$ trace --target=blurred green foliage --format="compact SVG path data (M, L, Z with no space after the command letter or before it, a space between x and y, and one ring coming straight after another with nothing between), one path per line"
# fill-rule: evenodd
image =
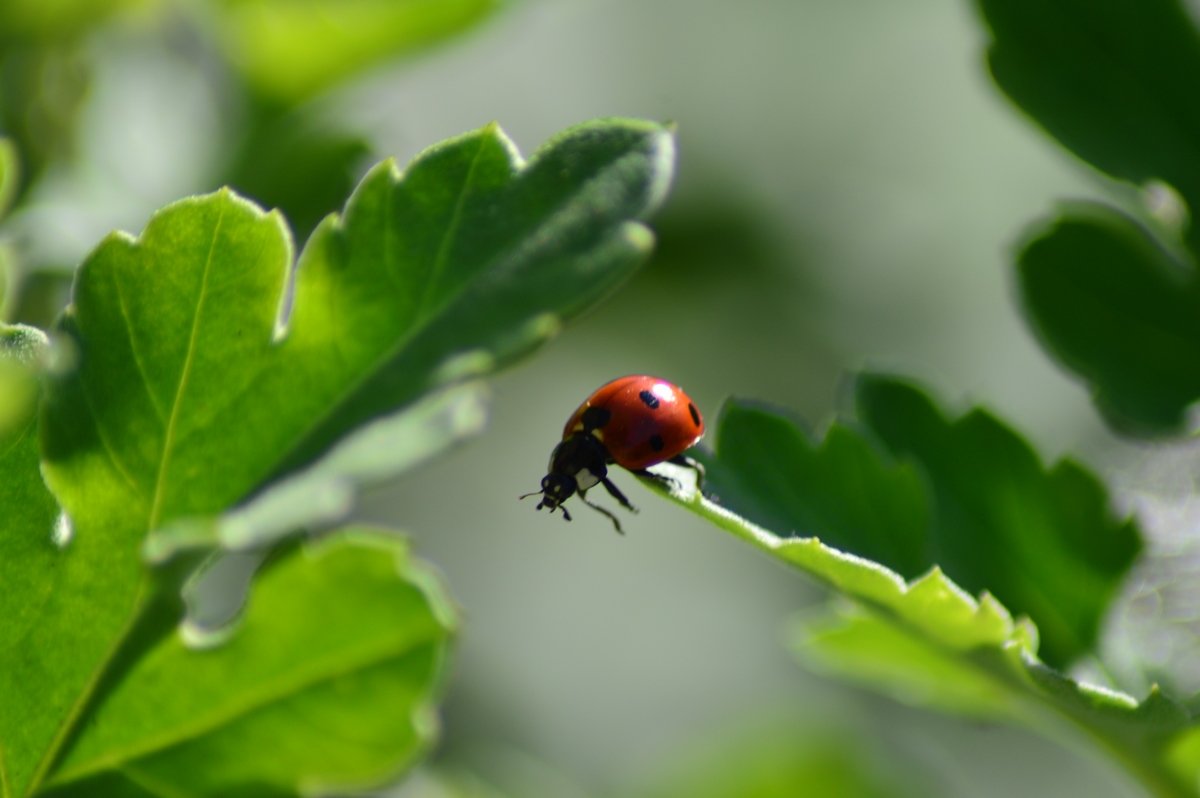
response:
M1090 383L1098 406L1116 428L1131 433L1161 433L1181 428L1188 409L1200 395L1200 369L1194 366L1200 356L1200 279L1190 259L1170 251L1143 225L1105 205L1076 203L1046 223L1043 229L1027 240L1018 260L1021 292L1031 323L1051 353Z
M1180 0L1104 0L1081 7L1072 0L976 0L991 35L987 61L998 86L1038 124L1078 156L1112 177L1140 184L1159 180L1176 190L1191 211L1200 206L1200 115L1194 102L1194 87L1200 76L1200 35L1190 9ZM1182 431L1188 407L1200 398L1200 345L1195 320L1200 314L1200 277L1195 268L1200 249L1200 227L1188 221L1180 232L1157 225L1155 231L1114 210L1076 205L1044 223L1023 244L1017 256L1022 296L1034 327L1054 356L1088 382L1106 416L1123 432L1158 435Z
M466 29L496 7L496 0L303 0L216 0L214 22L220 43L232 63L256 93L273 104L293 105L348 75L358 72L383 58L408 53Z

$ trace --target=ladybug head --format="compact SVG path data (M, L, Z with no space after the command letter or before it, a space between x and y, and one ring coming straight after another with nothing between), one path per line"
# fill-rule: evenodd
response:
M578 490L575 478L564 474L551 472L541 480L541 490L521 496L522 499L535 495L543 496L536 509L548 508L552 513L556 508L561 511L565 520L570 521L571 517L566 508L561 504Z

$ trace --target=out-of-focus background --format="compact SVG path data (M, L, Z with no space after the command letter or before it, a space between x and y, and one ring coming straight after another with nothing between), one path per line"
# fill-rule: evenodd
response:
M865 367L897 371L923 380L952 405L981 401L1025 431L1047 459L1076 452L1106 475L1114 466L1113 449L1082 389L1058 372L1032 338L1014 301L1008 251L1023 227L1058 200L1112 191L1022 119L991 85L982 64L982 30L965 0L831 2L827 0L525 0L502 6L487 22L437 48L376 68L309 101L305 119L330 121L365 138L361 168L386 155L404 162L432 142L496 120L526 153L570 123L611 114L674 121L678 126L678 182L664 211L654 221L660 247L637 279L527 362L495 381L491 424L485 434L420 472L369 493L358 514L408 530L417 551L442 569L467 618L444 716L444 744L433 765L471 773L516 797L650 794L682 772L721 774L730 751L783 760L850 748L863 758L850 764L904 794L962 796L1054 795L1129 796L1138 793L1104 763L1023 732L932 715L816 675L797 665L781 641L787 619L826 598L806 581L616 476L641 511L618 537L605 519L581 508L569 526L515 497L536 487L565 418L593 388L621 373L650 372L682 384L714 423L723 398L735 393L794 409L817 430L841 401L847 374ZM30 263L71 266L111 228L139 230L154 208L187 193L211 189L228 147L226 116L245 112L225 96L223 77L206 69L205 44L168 13L133 13L85 40L93 71L82 104L76 156L43 176L11 222ZM435 794L430 781L399 787L404 796Z

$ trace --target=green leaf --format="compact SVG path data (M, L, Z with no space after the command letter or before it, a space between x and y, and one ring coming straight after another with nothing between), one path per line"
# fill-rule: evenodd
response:
M72 16L76 6L88 6L89 1L61 0L20 0L15 4L0 1L0 84L3 88L0 104L0 129L15 145L21 166L19 192L27 191L52 164L70 162L77 154L77 137L93 77L92 68L82 44L74 40L76 32L86 29L91 23L86 16ZM20 24L2 19L5 14L20 13L23 7L38 14L33 24L48 23L42 31L21 31ZM43 36L48 40L64 38L70 41L16 46L5 49L6 32L19 39L22 35ZM98 0L93 8L100 14L107 14L106 2ZM55 15L54 8L63 7L62 15ZM52 12L44 17L39 14L45 10Z
M1174 186L1193 208L1200 207L1200 115L1195 102L1195 83L1200 74L1200 36L1185 5L1179 0L1100 0L1083 4L1072 0L976 0L993 38L987 55L991 72L999 86L1039 124L1082 158L1115 177L1139 183L1156 177Z
M1154 689L1140 702L1125 694L1073 680L1041 663L1027 646L1012 641L1006 645L977 647L948 639L936 640L896 620L889 612L860 607L844 607L823 617L801 619L792 637L802 659L818 669L884 689L909 703L977 716L1020 723L1052 736L1060 736L1069 729L1077 730L1159 796L1195 796L1200 756L1179 756L1179 749L1194 733L1194 721L1183 707Z
M12 250L5 242L0 241L0 323L13 321L13 307L16 303L14 299L15 276L14 257Z
M316 230L300 258L291 290L291 245L281 220L225 191L176 203L155 215L139 239L117 233L104 241L82 265L61 331L75 346L80 367L51 384L41 412L43 472L73 524L70 567L41 573L45 583L69 573L71 587L39 608L37 657L21 664L3 716L35 720L1 731L12 793L23 796L41 783L89 707L123 643L155 604L157 590L139 556L148 533L174 521L221 515L273 482L311 465L345 435L435 390L501 367L545 340L564 319L578 314L617 286L644 258L652 237L638 221L664 197L671 172L672 138L664 128L646 123L611 121L582 125L556 138L526 166L496 126L486 128L427 150L401 175L387 162L366 176L340 217L330 217Z
M500 131L492 126L433 148L413 162L402 178L388 162L370 172L340 218L331 217L317 229L299 259L291 313L280 326L290 249L281 221L226 192L182 201L156 214L139 240L113 235L83 263L63 326L83 353L82 369L54 388L45 416L46 474L77 523L94 520L131 526L139 536L169 520L222 512L268 480L310 462L345 433L444 384L494 370L544 340L559 324L610 291L637 266L650 246L650 233L635 221L657 205L669 179L671 138L661 127L628 121L584 125L557 139L524 169Z
M1018 258L1021 295L1029 318L1045 347L1065 365L1087 381L1101 410L1122 431L1145 434L1181 432L1190 406L1200 398L1200 286L1194 266L1167 251L1149 232L1127 216L1100 205L1077 203L1043 226L1022 245Z
M184 550L197 547L230 550L262 549L299 528L311 529L342 520L353 508L359 486L374 484L415 467L458 442L481 431L485 420L486 391L477 383L468 383L434 393L391 417L375 421L346 437L315 464L275 483L246 502L221 516L183 519L151 534L144 549L151 562L164 562Z
M388 57L396 57L443 40L481 21L498 5L495 0L249 0L223 0L217 19L218 33L229 58L261 95L283 104L293 104L350 75Z
M763 405L730 399L722 409L717 426L719 457L696 454L706 465L708 486L725 506L736 508L748 519L789 536L817 536L831 545L883 563L910 578L926 570L932 563L929 547L930 501L919 473L911 464L898 464L883 456L862 435L840 422L831 425L820 442L815 443L797 421ZM772 465L768 471L760 467L765 463Z
M1044 664L1036 655L1038 631L1029 620L1014 621L1010 611L987 592L975 599L935 567L918 579L909 581L882 565L826 545L816 538L785 537L763 528L693 490L678 488L669 491L650 481L649 486L740 539L817 579L862 608L828 619L807 619L801 646L806 658L830 671L888 689L902 699L939 708L1034 724L1037 729L1059 735L1065 726L1075 727L1160 796L1195 796L1200 793L1191 788L1200 769L1200 746L1187 747L1192 721L1187 710L1154 690L1141 703L1126 694L1072 680Z
M0 440L9 435L16 434L13 430L35 428L31 417L34 412L38 393L38 377L48 357L48 341L44 333L35 328L22 325L7 325L0 322Z
M19 164L15 146L10 139L0 137L0 222L4 217L10 208L18 187L19 179ZM0 323L11 319L11 308L14 303L13 298L15 283L14 254L11 248L4 240L0 239ZM4 410L0 407L0 417Z
M455 613L431 569L409 558L402 541L385 533L355 528L290 552L257 579L248 609L231 638L212 649L188 647L186 634L167 637L144 655L105 698L51 779L52 795L107 795L119 783L134 789L151 785L155 794L203 796L308 794L319 785L346 790L380 786L427 749L437 728L432 710L440 685Z
M1058 733L1066 726L1076 727L1160 795L1192 795L1200 758L1178 748L1193 723L1188 711L1154 690L1141 703L1125 694L1075 681L1039 660L1039 627L1044 616L1051 633L1059 634L1057 657L1084 652L1117 582L1139 548L1136 528L1111 519L1101 485L1079 466L1065 460L1046 470L1024 441L985 412L975 410L954 421L947 420L922 393L910 385L880 377L862 377L857 384L861 420L890 448L885 453L848 425L834 425L822 443L814 446L792 421L757 406L734 402L720 415L715 453L707 457L709 499L679 480L668 496L726 531L819 580L853 603L848 611L806 620L805 657L831 672L881 686L904 700L957 712L998 717ZM923 492L931 514L923 537L906 527L913 519L898 513L899 529L890 547L880 541L889 511L922 507L921 499L900 500L906 487ZM859 545L885 555L919 545L932 565L913 580L862 554ZM844 502L879 500L885 510L876 514L856 507L834 512L829 493ZM781 525L774 532L751 521L750 516ZM923 479L915 484L904 475L914 467ZM1002 602L1001 589L1025 605ZM838 548L817 537L816 533L838 538ZM675 467L659 466L664 475L675 476ZM1033 616L1014 620L1014 611Z
M11 273L13 280L10 284L9 310L12 319L17 322L45 328L52 327L69 302L72 274L56 269L41 269L23 272L17 277L15 263ZM0 246L0 258L4 254Z
M1113 518L1105 488L1088 470L1066 458L1046 468L1026 441L985 410L975 409L951 421L915 386L881 376L862 376L857 385L859 415L895 457L919 462L935 497L930 564L935 563L969 592L989 591L1013 611L1031 616L1040 628L1043 659L1060 667L1093 649L1104 612L1141 548L1140 534L1132 521Z
M921 785L909 764L873 750L872 741L856 737L850 729L839 729L833 719L821 718L821 732L796 722L760 722L747 729L723 729L720 737L692 746L679 761L656 778L651 788L633 791L640 798L795 798L802 795L841 798L931 795L927 785Z
M19 184L19 160L15 146L11 140L6 138L0 138L0 220L4 217L10 208Z
M302 110L279 115L268 109L258 109L248 125L249 131L226 170L225 182L240 193L265 207L279 208L285 215L298 239L305 239L322 218L340 207L367 163L368 142L360 136L324 126ZM304 164L304 169L297 169L295 164Z
M153 0L5 0L0 5L0 45L17 40L52 41L78 36L120 10L149 3Z
M0 770L0 795L22 795L54 724L45 719L56 716L70 699L70 688L42 675L58 660L70 656L46 622L67 599L66 589L79 573L78 559L64 556L65 528L57 526L58 508L40 475L35 406L27 390L31 385L27 365L46 345L45 336L32 328L0 326L0 399L8 422L0 426L0 580L0 673Z
M705 458L709 490L742 516L788 536L817 537L829 545L882 564L910 579L936 565L970 592L990 591L1015 612L1031 615L1042 631L1043 657L1061 665L1093 648L1102 614L1141 545L1135 525L1111 518L1104 489L1092 475L1068 460L1045 470L1028 444L989 414L978 409L951 423L915 387L881 377L862 376L858 382L859 410L863 421L886 447L886 451L846 423L833 423L821 443L814 443L795 421L759 406L730 401L718 421L716 455Z

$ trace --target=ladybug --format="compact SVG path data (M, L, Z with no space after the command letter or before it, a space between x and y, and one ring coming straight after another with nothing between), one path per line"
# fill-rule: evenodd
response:
M599 483L624 507L632 512L637 510L607 476L608 466L614 463L638 475L661 480L665 478L645 471L648 467L667 461L688 466L702 475L701 466L681 454L699 441L705 430L701 416L692 400L677 386L663 379L645 375L630 375L613 380L596 390L573 413L565 426L562 439L551 454L548 472L541 482L541 490L520 497L542 495L537 509L561 510L565 521L572 518L563 503L576 492L585 504L609 517L618 532L623 532L617 517L608 510L587 500L585 492Z

